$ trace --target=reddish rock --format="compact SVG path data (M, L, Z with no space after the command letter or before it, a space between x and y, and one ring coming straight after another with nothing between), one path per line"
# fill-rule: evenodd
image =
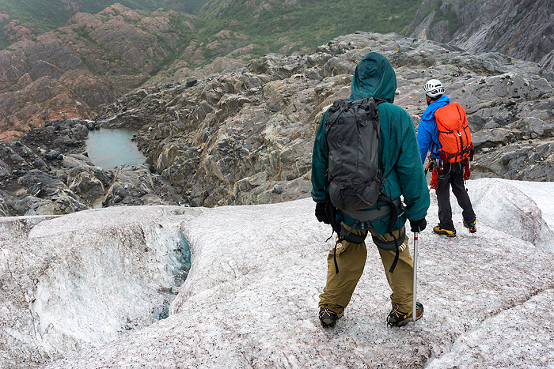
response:
M71 91L73 96L77 97L81 101L92 107L97 107L101 105L110 103L115 100L117 94L113 85L109 79L97 76L89 71L77 70L65 72L59 80L60 83L70 91Z
M86 30L89 30L97 28L101 26L103 22L96 16L88 13L82 13L82 12L74 15L66 24L66 26L70 26L75 25L82 27Z
M28 128L41 126L50 119L79 117L88 119L101 105L111 103L118 96L144 83L158 67L158 63L182 47L181 31L173 25L176 12L161 10L152 13L131 10L119 4L114 4L97 15L78 13L69 20L64 27L41 35L33 39L24 39L0 51L0 129L2 141L14 141ZM66 0L66 6L76 8L74 2ZM14 27L20 25L13 21L9 27ZM19 28L21 32L25 33L23 28Z
M32 83L33 81L29 73L25 73L24 75L20 77L15 87L16 89L20 89L25 87Z
M9 43L13 43L19 41L31 38L35 36L32 30L25 25L19 24L19 21L16 19L12 19L8 24L4 25L3 30L4 34L8 35L7 40Z
M5 142L16 141L27 130L34 127L42 127L46 121L63 118L91 118L94 114L93 109L85 102L84 97L91 100L98 99L97 95L115 95L109 90L109 86L104 84L78 75L80 73L87 74L87 71L72 71L64 78L57 80L47 77L43 77L31 83L21 90L14 92L7 92L0 95L0 139ZM75 81L68 83L72 75L77 77ZM77 94L83 94L84 98L76 99Z

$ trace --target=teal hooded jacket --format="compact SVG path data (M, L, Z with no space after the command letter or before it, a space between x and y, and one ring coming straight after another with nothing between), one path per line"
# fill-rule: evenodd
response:
M357 65L352 80L350 102L368 97L380 98L387 101L378 105L378 112L380 120L380 149L381 173L382 179L390 173L383 187L384 193L394 200L401 197L405 206L405 212L398 220L395 230L403 227L406 218L415 221L425 218L430 204L430 197L418 146L414 126L411 118L405 110L393 104L397 85L395 73L389 61L383 56L374 52L370 52ZM314 143L312 161L312 199L319 204L328 201L328 195L326 187L326 174L328 166L328 148L326 138L325 124L327 117L326 111L319 124ZM374 229L378 234L385 235L389 221L388 217L371 223ZM349 226L354 225L354 220L339 213L339 217Z

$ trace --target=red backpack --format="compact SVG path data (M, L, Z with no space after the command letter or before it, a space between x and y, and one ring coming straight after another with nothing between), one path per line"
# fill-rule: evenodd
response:
M435 117L439 134L439 140L442 147L439 150L440 159L452 163L461 161L469 157L469 161L473 160L474 147L471 141L471 133L469 128L465 111L458 103L454 102L447 105L436 110Z

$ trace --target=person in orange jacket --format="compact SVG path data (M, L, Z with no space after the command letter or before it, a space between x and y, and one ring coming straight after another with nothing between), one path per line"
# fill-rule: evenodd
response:
M430 152L430 160L434 165L432 176L431 188L436 190L438 206L439 224L433 228L434 233L451 237L456 237L456 231L452 218L452 212L450 202L450 187L458 202L462 208L463 224L472 233L476 233L476 216L463 181L469 177L469 168L468 159L452 163L440 159L439 151L441 147L435 114L438 109L451 103L450 99L445 93L445 89L442 83L436 79L431 79L424 85L424 89L428 106L422 115L418 128L417 137L422 163L425 161L428 152Z

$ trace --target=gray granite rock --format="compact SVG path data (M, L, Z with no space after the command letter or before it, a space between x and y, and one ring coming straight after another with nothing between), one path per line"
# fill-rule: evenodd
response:
M476 150L472 171L474 178L492 176L526 180L549 180L551 152L544 150L539 161L534 154L536 147L548 146L554 131L554 102L552 86L538 64L511 58L498 53L471 53L456 47L427 40L360 32L339 37L320 47L310 55L291 55L269 54L231 72L196 79L196 83L178 82L142 88L103 108L92 122L80 120L54 121L27 133L18 144L3 145L0 157L0 179L13 199L38 190L38 196L48 200L54 195L47 187L31 188L35 183L17 182L32 169L54 176L60 180L60 190L85 207L104 205L161 203L211 207L216 206L281 202L310 196L311 152L316 128L325 110L336 99L349 97L352 74L357 63L367 52L378 51L390 60L397 74L398 88L394 102L410 114L416 128L426 106L422 86L430 78L439 78L446 87L446 94L466 108ZM147 158L146 166L121 168L117 173L98 170L82 155L85 150L83 138L89 129L137 128L134 139L139 149Z

